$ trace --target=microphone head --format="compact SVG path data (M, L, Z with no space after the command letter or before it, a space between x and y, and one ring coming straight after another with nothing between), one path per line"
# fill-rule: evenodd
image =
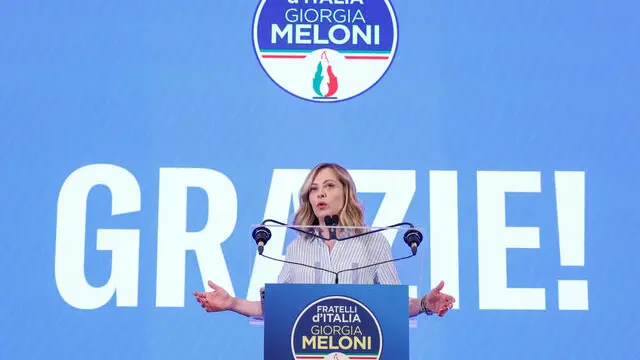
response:
M325 225L331 227L327 230L329 230L330 239L337 239L336 230L333 226L337 226L339 222L339 218L337 214L332 216L327 215L326 217L325 215Z
M339 219L338 215L334 215L332 216L328 215L324 217L325 223L325 225L328 226L334 226L338 225L339 221Z
M417 251L417 247L419 246L423 239L423 235L418 230L414 229L410 229L405 233L403 237L406 244L412 248L412 252L415 254Z
M263 226L259 226L254 229L252 233L252 237L258 245L261 241L263 245L267 243L270 239L272 235L270 230L267 227Z

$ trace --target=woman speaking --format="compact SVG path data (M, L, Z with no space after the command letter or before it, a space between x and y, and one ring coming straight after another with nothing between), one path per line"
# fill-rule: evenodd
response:
M364 221L363 209L358 199L354 182L347 170L338 164L322 163L313 168L307 176L300 192L300 206L294 218L294 226L303 228L311 225L318 236L302 234L287 246L285 261L306 264L306 266L285 263L278 277L278 283L307 283L328 284L336 282L335 272L342 270L363 267L357 270L341 272L338 281L343 284L381 284L396 285L400 283L395 265L391 260L391 249L387 239L378 232L364 235L340 242L336 239L364 233ZM250 301L230 296L223 288L209 281L211 292L193 292L196 299L207 312L214 312L230 310L249 317L263 318L261 301ZM441 281L435 288L419 299L409 298L409 316L413 317L422 313L444 315L453 305L455 299L451 296L441 292L445 282ZM326 227L325 216L338 216L338 230ZM386 262L387 263L369 267L365 265ZM333 273L316 269L331 269ZM336 232L330 235L330 230Z

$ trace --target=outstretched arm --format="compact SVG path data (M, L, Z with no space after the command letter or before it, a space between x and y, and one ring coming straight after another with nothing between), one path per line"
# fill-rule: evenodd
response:
M456 300L454 297L441 292L444 286L444 281L441 281L438 285L427 294L420 299L409 298L409 316L412 317L416 316L424 312L437 314L441 317L445 315L448 310L452 308Z
M208 285L214 291L208 292L195 292L193 293L196 299L207 312L216 312L230 310L248 317L263 318L263 312L262 303L259 301L251 301L230 296L227 291L209 280Z
M262 319L263 317L263 310L262 305L260 301L251 301L244 299L237 298L233 298L232 305L229 310L231 310L237 313L250 317Z
M414 317L422 313L423 313L423 311L421 307L421 299L411 298L409 298L409 317Z

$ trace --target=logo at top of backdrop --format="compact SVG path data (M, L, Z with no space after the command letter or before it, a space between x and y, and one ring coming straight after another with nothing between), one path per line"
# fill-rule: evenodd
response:
M254 49L261 65L271 80L290 94L306 100L318 102L334 102L346 100L359 95L370 89L384 76L395 56L398 40L398 25L393 7L388 0L261 0L256 11L253 24L253 37Z
M372 312L362 303L354 299L343 296L330 296L316 300L305 308L298 316L293 327L291 339L291 346L293 354L296 359L339 360L359 359L364 360L379 360L382 350L382 333L378 321Z

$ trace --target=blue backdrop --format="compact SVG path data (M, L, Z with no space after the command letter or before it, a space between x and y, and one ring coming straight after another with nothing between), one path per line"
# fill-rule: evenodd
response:
M637 302L639 215L637 197L640 72L640 5L631 1L393 1L399 27L399 43L395 59L384 77L365 94L340 103L324 104L302 100L278 88L261 69L252 45L252 23L258 0L228 1L80 2L4 2L0 7L0 79L1 243L0 358L13 359L172 359L176 358L259 359L262 355L262 326L234 313L206 314L192 296L210 278L242 298L256 298L256 286L274 277L278 265L256 260L250 226L269 216L285 222L298 204L291 198L305 172L320 161L339 162L353 172L371 225L407 220L424 229L425 239L416 258L398 264L401 280L421 295L442 279L459 302L444 318L421 317L410 323L411 359L626 359L640 356ZM395 257L408 254L400 233L388 233ZM267 246L271 255L280 255L293 234L282 235Z

